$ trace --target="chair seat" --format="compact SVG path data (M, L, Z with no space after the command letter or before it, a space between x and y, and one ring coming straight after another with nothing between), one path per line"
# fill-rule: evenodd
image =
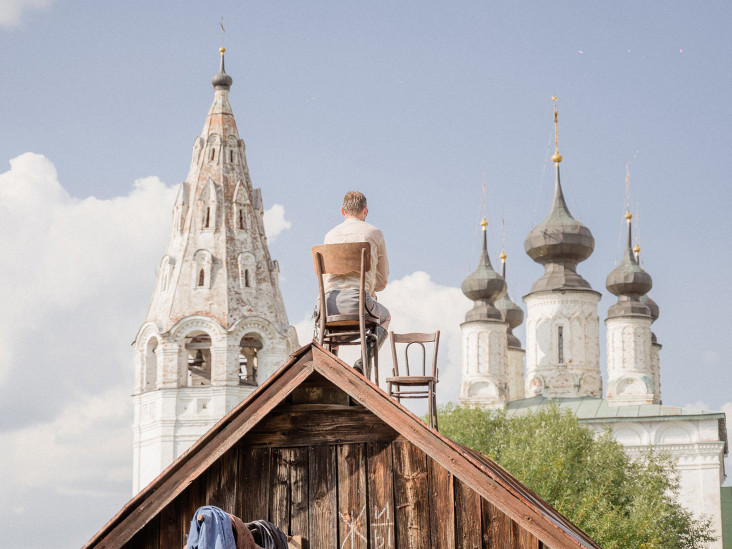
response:
M437 380L431 376L399 376L395 377L389 377L385 379L389 383L400 385L425 385L432 381L437 382Z

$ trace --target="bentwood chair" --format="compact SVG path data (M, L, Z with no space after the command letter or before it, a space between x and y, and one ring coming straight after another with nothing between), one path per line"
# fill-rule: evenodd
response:
M438 381L438 373L437 360L440 330L433 333L419 333L397 334L390 332L393 364L393 377L386 377L389 395L396 398L400 402L402 398L428 398L429 424L431 428L438 429L436 402L436 385ZM409 357L410 346L417 344L421 349L421 368L417 367L410 370ZM433 344L433 354L431 376L427 371L427 351L425 347L426 342ZM400 370L397 354L397 344L404 344L404 369Z
M332 352L341 345L359 345L361 349L361 356L365 374L368 379L371 373L368 349L368 342L372 341L375 350L377 341L376 329L379 325L379 319L371 315L365 307L365 275L371 267L370 242L355 242L353 243L315 245L312 250L315 272L318 278L319 290L318 342ZM358 313L330 315L326 311L324 275L345 275L348 274L359 274L359 296ZM373 353L374 364L375 384L379 384L378 359L378 350Z

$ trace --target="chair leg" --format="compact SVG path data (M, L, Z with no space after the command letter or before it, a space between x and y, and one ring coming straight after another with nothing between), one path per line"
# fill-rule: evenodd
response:
M433 409L432 388L432 384L431 381L428 387L428 405L429 425L432 429L434 425L433 420Z
M434 429L439 431L438 424L437 408L436 403L436 391L433 383L431 393L432 404L434 413Z
M378 358L379 353L378 344L378 336L377 338L374 347L374 353L373 351L374 357L373 356L374 362L374 369L375 383L378 387L379 383L379 379Z

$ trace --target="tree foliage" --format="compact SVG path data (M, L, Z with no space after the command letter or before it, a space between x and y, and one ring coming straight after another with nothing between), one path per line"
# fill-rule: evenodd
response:
M715 538L709 518L698 519L676 502L679 489L679 478L673 459L667 454L650 452L640 460L631 460L608 431L598 437L588 428L580 424L574 415L552 403L533 414L522 416L509 416L505 412L450 405L440 412L440 430L442 434L493 459L589 535L606 549L647 549L702 548Z

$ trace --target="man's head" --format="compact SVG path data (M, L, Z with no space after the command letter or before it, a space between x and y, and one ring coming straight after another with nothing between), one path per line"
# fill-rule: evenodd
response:
M343 208L342 206L341 213L347 218L357 218L364 221L368 211L366 197L361 192L355 191L349 191L344 197Z

